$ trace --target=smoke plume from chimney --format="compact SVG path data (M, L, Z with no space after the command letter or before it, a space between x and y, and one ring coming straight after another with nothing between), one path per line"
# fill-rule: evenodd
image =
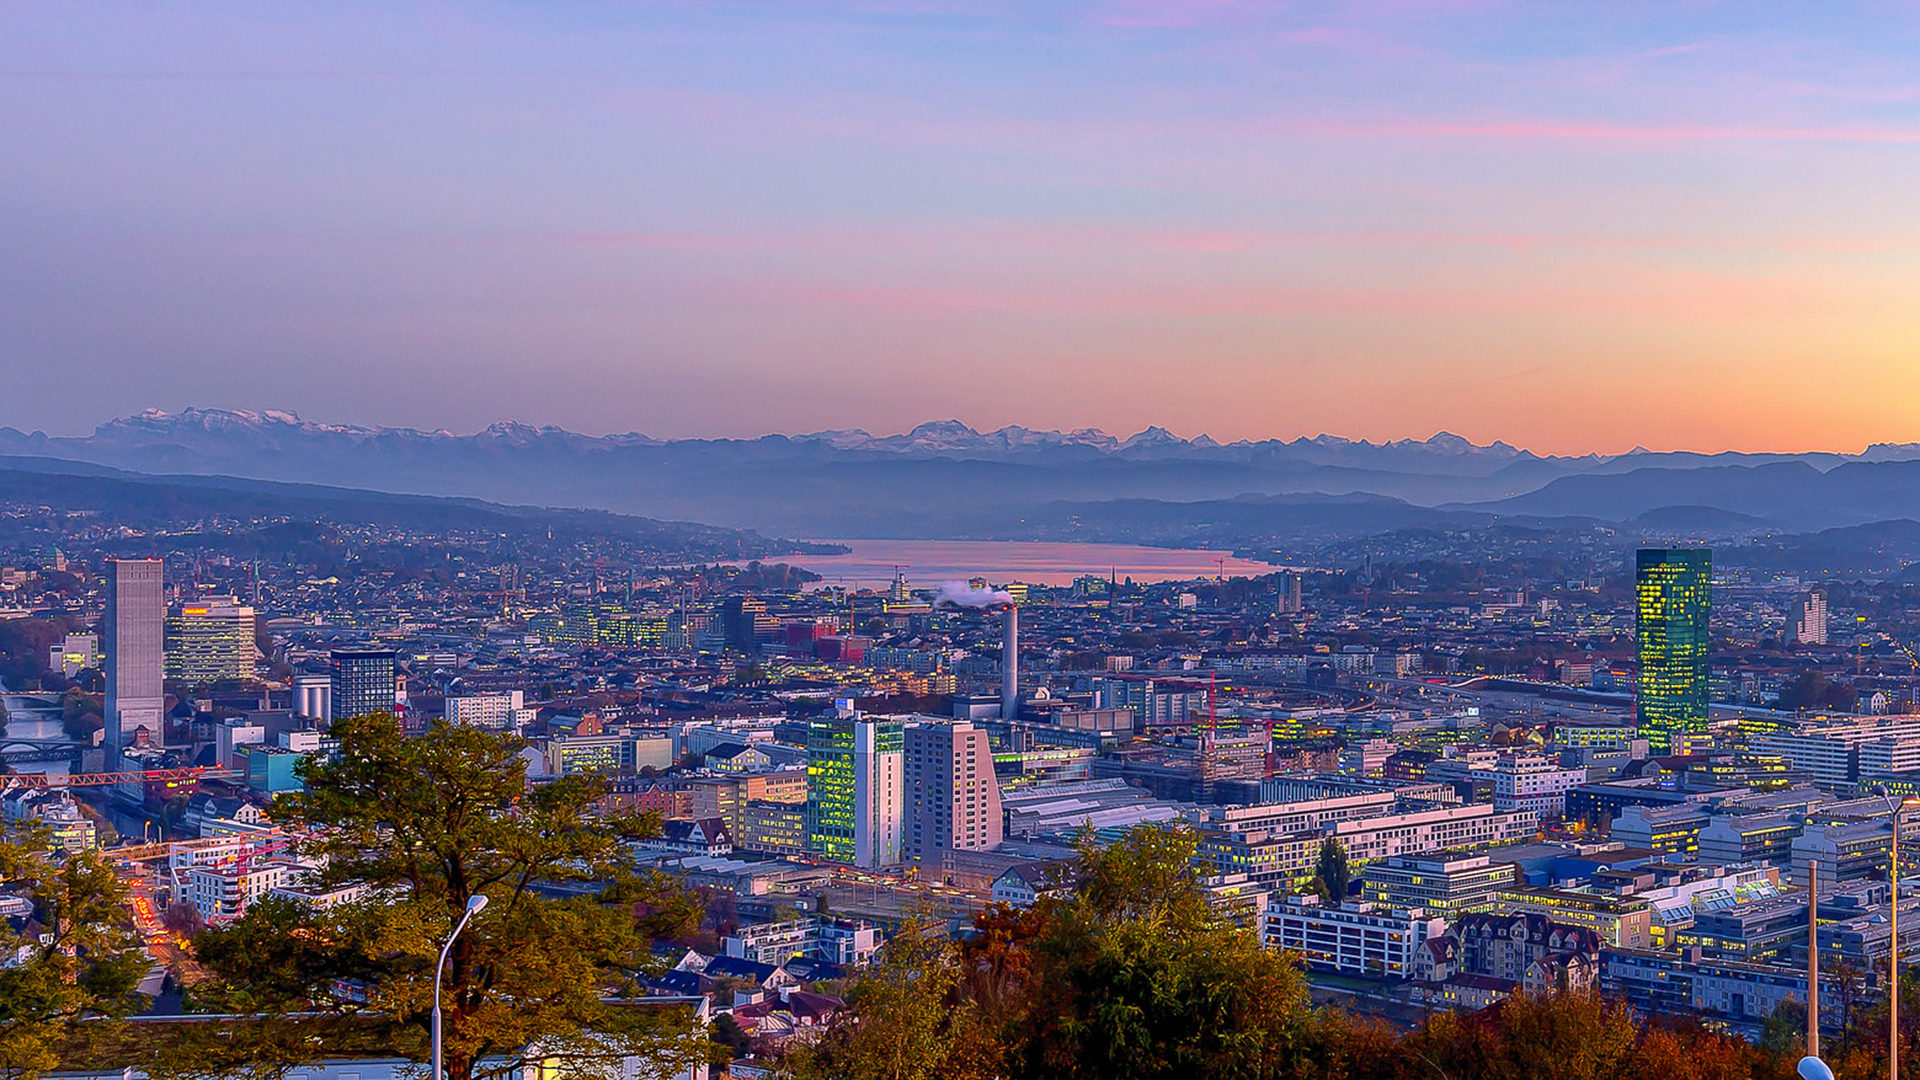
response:
M933 601L934 607L948 609L985 610L1012 606L1014 601L1011 595L1005 591L986 588L975 588L964 582L956 581L942 584L936 591Z

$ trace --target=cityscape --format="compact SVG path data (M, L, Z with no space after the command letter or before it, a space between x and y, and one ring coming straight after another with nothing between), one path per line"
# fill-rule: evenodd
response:
M1880 991L1894 946L1889 876L1899 798L1920 795L1919 665L1894 612L1910 585L1726 572L1707 546L1622 549L1575 580L1475 579L1486 567L1380 562L1138 581L1114 568L1047 580L919 581L907 565L873 587L827 584L798 549L779 562L645 565L578 544L511 554L460 532L340 530L344 542L240 561L207 545L283 527L264 520L142 535L90 516L66 519L63 536L5 568L7 822L35 828L50 852L110 859L148 962L138 986L153 1010L178 1016L208 979L195 948L287 903L335 913L376 901L367 882L336 879L319 833L283 817L356 719L426 743L457 727L501 740L516 784L590 783L587 821L640 812L658 824L624 853L697 904L660 966L632 972L634 991L731 1024L734 1076L785 1075L799 1044L832 1031L854 982L904 926L966 942L985 913L1030 911L1069 888L1086 853L1151 833L1186 838L1182 872L1211 916L1297 963L1315 1000L1396 1027L1547 991L1604 994L1645 1015L1685 1015L1757 1044L1805 1003L1810 896L1818 896L1825 1022L1839 1029ZM833 562L841 544L798 544Z
M0 718L0 1080L1896 1080L1920 1058L1920 352L1920 13L1910 6L1129 0L511 5L59 5L23 0L0 14Z

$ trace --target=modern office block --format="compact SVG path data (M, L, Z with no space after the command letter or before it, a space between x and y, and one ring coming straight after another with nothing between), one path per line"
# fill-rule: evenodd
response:
M332 718L344 719L379 712L393 713L397 703L397 654L391 650L336 650L331 653L332 668L331 703Z
M1639 662L1636 707L1639 730L1656 753L1668 752L1676 736L1703 732L1708 728L1709 624L1711 601L1711 552L1706 549L1642 549L1638 554L1636 580L1636 631Z
M904 725L899 719L843 717L812 721L808 736L807 849L836 860L872 867L901 863L904 834Z
M165 667L167 676L192 684L249 680L255 677L255 608L238 604L231 598L217 598L182 604L167 618L165 632Z

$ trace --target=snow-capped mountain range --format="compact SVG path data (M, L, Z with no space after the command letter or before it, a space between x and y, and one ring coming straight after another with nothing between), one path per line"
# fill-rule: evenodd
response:
M61 437L0 427L0 456L54 459L146 473L237 476L419 494L463 496L523 505L581 507L763 530L791 536L1018 534L1040 520L1078 521L1095 504L1144 520L1197 518L1199 504L1281 498L1376 498L1436 511L1590 517L1617 522L1654 510L1706 510L1815 527L1920 515L1920 444L1877 445L1858 455L1649 452L1571 457L1540 455L1499 442L1481 446L1452 433L1378 443L1330 436L1223 443L1153 427L1124 438L1094 429L1055 431L1012 426L984 433L956 420L929 421L899 435L842 430L742 439L659 439L636 433L594 436L507 420L472 433L311 422L288 410L151 409L102 424L86 437Z

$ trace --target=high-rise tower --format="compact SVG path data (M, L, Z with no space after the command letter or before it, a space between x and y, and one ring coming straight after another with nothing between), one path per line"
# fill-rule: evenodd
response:
M1697 549L1644 549L1638 552L1636 580L1636 627L1638 662L1636 713L1639 730L1656 752L1668 751L1675 736L1706 731L1709 720L1709 622L1711 602L1711 550Z
M890 866L901 862L904 823L903 722L892 718L838 717L811 721L808 737L807 849L833 859L868 867Z
M905 775L909 808L906 821L904 853L907 858L938 863L945 851L992 849L1003 840L1003 810L987 733L970 722L940 722L917 723L905 731Z
M118 767L123 751L139 742L143 728L150 744L164 743L164 651L165 629L164 562L158 559L116 559L108 562L104 634L106 692L104 701L106 758L110 767Z
M1280 614L1297 614L1304 611L1301 574L1287 570L1280 575L1278 584L1279 596L1277 608Z
M1794 603L1787 628L1789 643L1796 645L1827 645L1829 620L1827 598L1824 590L1815 589Z

